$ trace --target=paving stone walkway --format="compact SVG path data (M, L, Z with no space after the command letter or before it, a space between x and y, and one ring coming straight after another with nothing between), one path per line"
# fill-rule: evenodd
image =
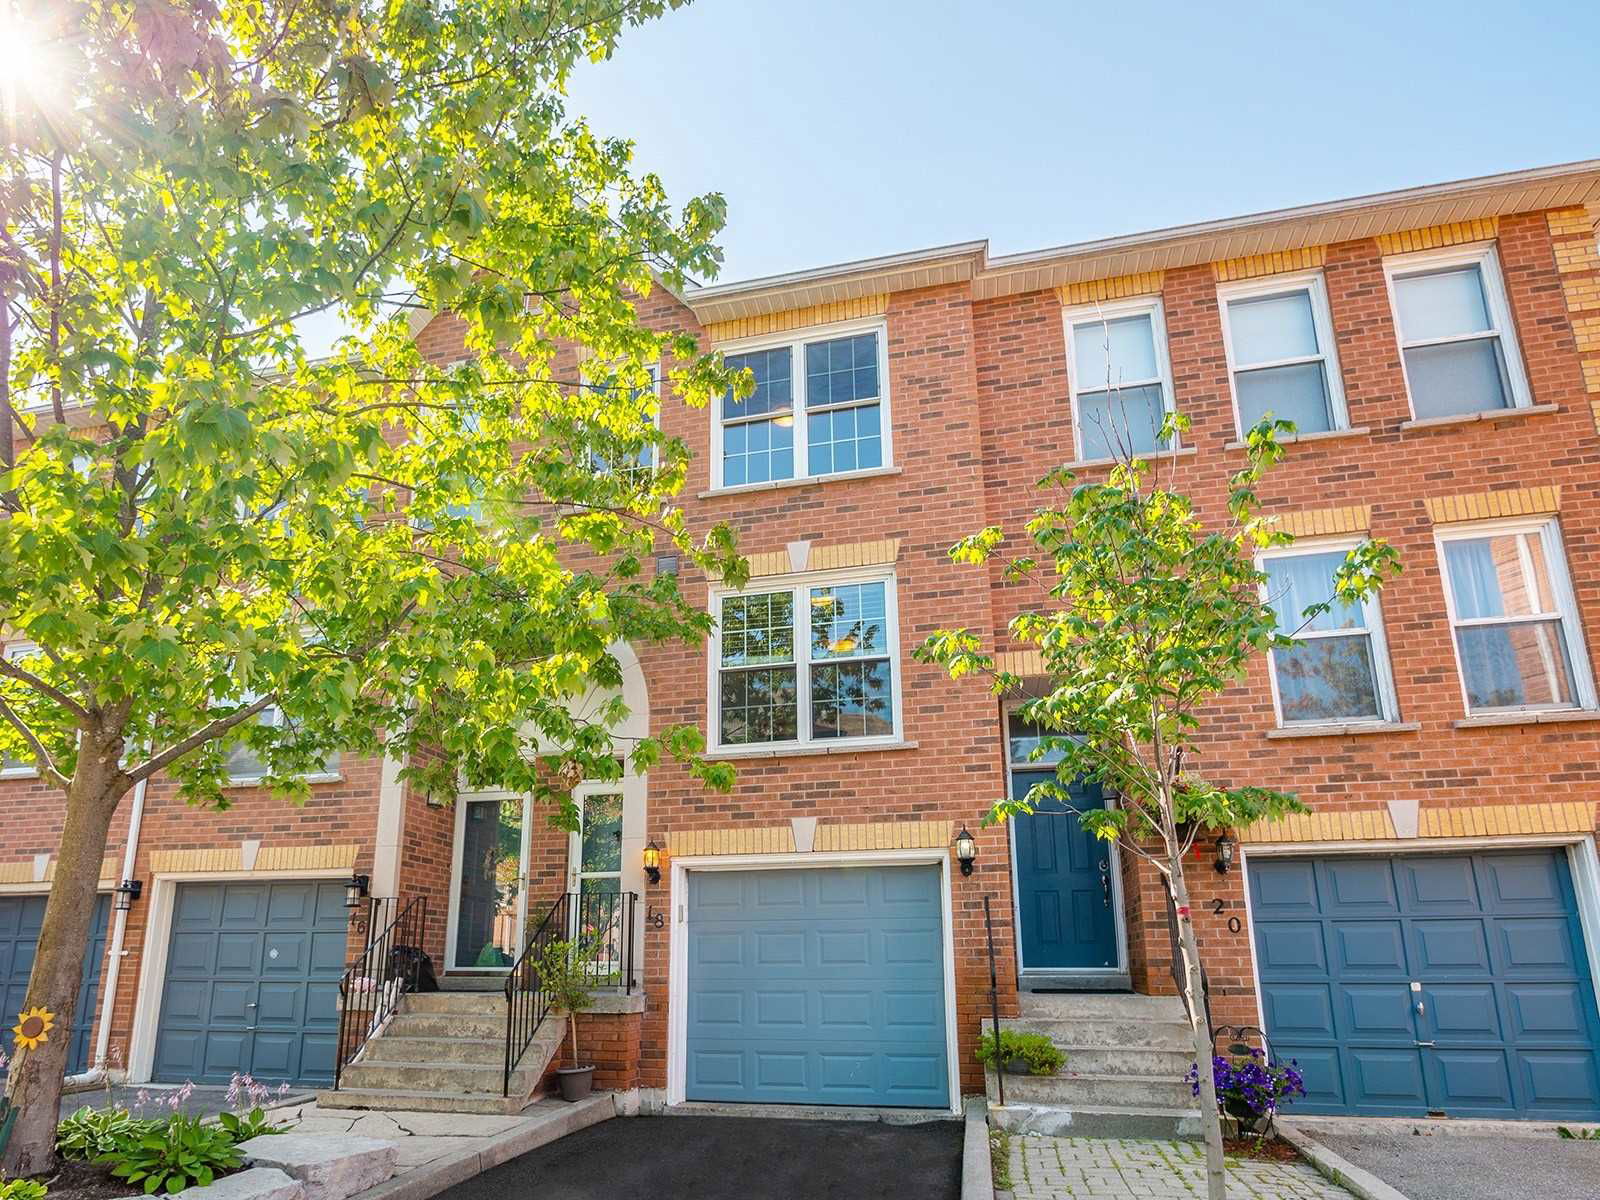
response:
M442 1159L483 1145L484 1141L536 1123L554 1112L566 1111L559 1101L551 1101L548 1108L543 1101L514 1116L417 1112L322 1109L313 1103L277 1109L272 1116L291 1125L296 1133L348 1134L392 1140L397 1146L397 1178Z
M1198 1142L1058 1137L1010 1134L1008 1160L1012 1190L996 1192L999 1200L1205 1200L1204 1147ZM1265 1200L1354 1200L1349 1192L1325 1180L1310 1165L1229 1159L1229 1196Z

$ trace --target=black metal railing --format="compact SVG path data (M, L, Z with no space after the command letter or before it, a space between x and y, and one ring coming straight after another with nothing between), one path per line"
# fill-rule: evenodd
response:
M334 1089L339 1087L343 1069L352 1063L370 1038L396 1010L404 993L415 990L424 964L423 940L426 927L426 896L418 896L407 901L396 899L374 901L369 911L363 951L348 966L339 983L340 1018L335 1060Z
M568 942L581 957L583 977L591 989L631 993L634 987L634 948L638 895L630 892L565 893L555 900L527 938L521 953L508 972L505 988L507 1003L503 1094L509 1096L512 1074L552 1008L553 999L540 978L539 965L549 947L555 942Z
M1195 1016L1190 1000L1184 959L1178 927L1175 902L1168 887L1167 892L1167 917L1170 951L1170 973L1191 1023ZM1200 972L1203 1010L1208 1029L1212 1028L1208 975L1202 962Z
M996 1079L997 1101L1002 1108L1005 1104L1004 1085L1004 1065L1001 1050L1001 1032L998 996L997 961L994 940L990 896L984 895L984 909L990 980L989 990L994 1048L993 1066Z

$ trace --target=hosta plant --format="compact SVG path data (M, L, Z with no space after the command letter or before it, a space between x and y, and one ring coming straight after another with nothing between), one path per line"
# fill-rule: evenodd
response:
M88 1161L113 1152L119 1145L139 1138L159 1123L150 1120L138 1118L121 1108L94 1109L84 1105L61 1121L57 1130L57 1150L66 1159Z
M220 1175L233 1171L243 1164L229 1131L220 1125L207 1124L200 1118L179 1113L157 1124L135 1140L124 1143L95 1161L110 1168L110 1173L149 1195L159 1192L176 1193L192 1186L208 1186Z

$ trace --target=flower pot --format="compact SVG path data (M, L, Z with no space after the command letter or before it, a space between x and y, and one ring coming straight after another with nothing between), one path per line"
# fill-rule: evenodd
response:
M1266 1118L1242 1099L1231 1097L1224 1101L1223 1108L1227 1115L1236 1121L1241 1135L1259 1132L1265 1125Z
M569 1102L576 1102L589 1096L592 1090L595 1067L591 1066L558 1068L556 1072L561 1095L563 1099Z
M1026 1058L1019 1056L1010 1056L1003 1061L1002 1069L1005 1073L1015 1075L1026 1075L1031 1074L1031 1068Z

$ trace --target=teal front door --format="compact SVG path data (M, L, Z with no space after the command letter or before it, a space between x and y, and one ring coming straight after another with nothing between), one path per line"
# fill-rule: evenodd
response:
M1104 796L1099 784L1082 783L1072 786L1070 806L1052 799L1036 806L1035 813L1013 818L1013 831L1022 969L1026 971L1051 970L1117 970L1119 966L1116 930L1115 896L1110 845L1083 830L1076 812L1104 808ZM1021 799L1037 781L1053 777L1053 772L1013 770L1012 794Z

